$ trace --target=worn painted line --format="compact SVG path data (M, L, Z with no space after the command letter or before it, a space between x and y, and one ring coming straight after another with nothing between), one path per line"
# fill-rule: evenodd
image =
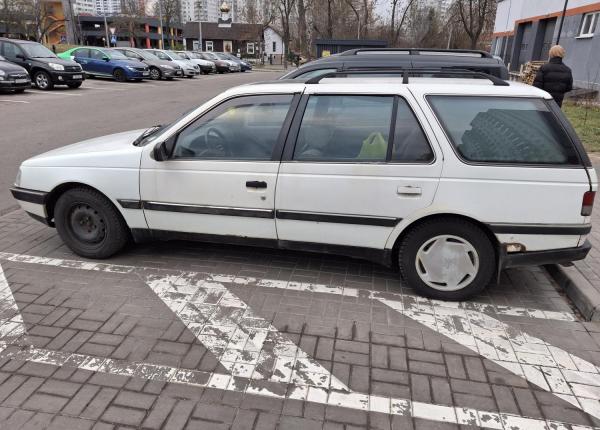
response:
M368 299L375 299L386 298L402 302L409 298L420 299L421 303L426 299L416 296L390 292L383 293L364 289L321 284L263 279L258 279L250 277L237 277L229 275L220 275L206 275L207 280L219 279L219 282L234 282L238 284L250 284L267 288L285 289L357 297ZM426 302L442 307L472 310L493 315L511 316L572 322L578 320L573 312L559 311L551 311L511 306L495 305L470 301L466 302L448 302L432 300ZM9 261L97 271L128 273L147 270L175 273L184 273L184 271L170 269L91 262L43 257L21 254L0 252L0 258Z
M146 276L143 280L154 292L180 319L197 338L219 361L232 375L288 383L299 383L315 387L349 391L348 387L315 360L311 358L287 337L266 320L256 314L241 300L219 282L209 282L193 273L185 273L180 275L162 277Z
M424 419L432 421L494 429L511 430L592 430L590 426L574 425L564 422L532 418L510 414L419 402L406 399L333 390L297 384L285 384L256 380L224 374L179 368L142 362L129 362L74 353L67 353L31 347L23 349L14 348L0 341L0 358L24 360L48 365L72 367L89 371L201 387L206 387L277 399L291 399L358 410L369 411Z
M11 100L4 99L0 99L0 102L15 103L27 104L31 103L29 101Z
M0 341L9 342L17 339L26 333L24 322L5 275L2 266L0 264Z
M64 90L56 92L43 91L39 90L32 90L28 93L30 94L34 94L38 96L64 96L77 97L81 97L81 94L66 93L65 91L73 91L71 90Z

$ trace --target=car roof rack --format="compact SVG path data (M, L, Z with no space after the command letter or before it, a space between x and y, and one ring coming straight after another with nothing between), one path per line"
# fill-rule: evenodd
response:
M409 75L430 74L440 77L444 75L451 77L480 78L490 80L494 86L510 86L508 82L497 77L486 73L460 68L445 67L443 68L399 68L351 70L332 72L313 77L305 81L305 84L318 84L323 78L344 77L348 77L348 75L382 75L397 74L403 77L402 84L409 84Z
M466 54L477 55L481 58L494 58L491 54L485 51L464 49L443 49L421 48L358 48L354 49L350 49L337 55L341 56L348 56L364 54L385 54L402 53L410 55L449 55L447 56Z

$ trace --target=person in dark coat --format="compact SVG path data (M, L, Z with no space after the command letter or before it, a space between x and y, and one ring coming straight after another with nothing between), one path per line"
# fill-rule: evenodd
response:
M571 69L563 63L563 58L565 54L565 49L559 45L555 45L550 49L549 62L541 66L537 73L533 83L535 87L542 89L550 93L553 98L559 106L562 106L565 93L573 90L573 79Z

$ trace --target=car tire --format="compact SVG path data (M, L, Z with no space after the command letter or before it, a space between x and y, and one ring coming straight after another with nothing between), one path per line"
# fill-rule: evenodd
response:
M44 91L51 90L53 89L54 85L50 76L47 72L43 71L38 71L34 73L34 82L37 88Z
M81 87L82 83L83 82L78 82L74 83L68 83L67 86L72 89L76 89Z
M122 250L129 240L129 230L122 216L111 202L103 194L91 189L82 187L68 190L58 198L54 210L54 218L57 231L64 242L71 250L82 257L98 259L105 259Z
M155 67L151 67L150 70L150 78L153 80L158 80L162 79L162 73L159 69Z
M496 270L496 253L491 240L482 228L466 220L454 218L443 218L423 222L408 231L400 245L398 255L400 271L403 279L421 295L434 299L447 300L464 300L481 292L491 281Z
M125 73L123 69L118 68L113 71L113 76L117 82L126 82L127 80L127 78Z

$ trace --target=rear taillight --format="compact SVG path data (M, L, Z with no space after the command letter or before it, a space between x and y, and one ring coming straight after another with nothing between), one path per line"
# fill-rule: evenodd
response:
M594 191L589 191L584 193L582 203L581 215L584 216L590 216L592 213L596 192Z

